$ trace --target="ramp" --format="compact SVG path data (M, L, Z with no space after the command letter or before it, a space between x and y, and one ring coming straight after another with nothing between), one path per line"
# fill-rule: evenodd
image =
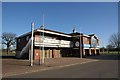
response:
M31 40L32 42L31 37L28 42L24 48L23 48L21 52L17 52L16 56L17 58L21 58L23 54L27 52L29 48L30 44L31 46Z

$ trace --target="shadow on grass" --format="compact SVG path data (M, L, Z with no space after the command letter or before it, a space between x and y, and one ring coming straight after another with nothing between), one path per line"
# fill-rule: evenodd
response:
M15 56L0 56L0 58L5 59L15 59Z

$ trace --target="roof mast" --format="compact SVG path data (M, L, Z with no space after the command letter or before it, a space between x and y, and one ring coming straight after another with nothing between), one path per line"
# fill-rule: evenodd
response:
M45 56L44 51L44 15L43 13L43 18L42 25L43 33L42 31L42 36L43 40L42 38L43 42L42 40L43 43L42 48L42 64L44 64L44 60Z

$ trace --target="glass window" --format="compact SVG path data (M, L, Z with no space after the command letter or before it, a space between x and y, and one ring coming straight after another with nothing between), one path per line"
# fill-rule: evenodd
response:
M97 41L93 36L91 42L92 47L96 47L97 43Z
M26 41L28 41L30 37L31 36L26 36Z
M22 39L18 39L18 43L20 43L20 40Z

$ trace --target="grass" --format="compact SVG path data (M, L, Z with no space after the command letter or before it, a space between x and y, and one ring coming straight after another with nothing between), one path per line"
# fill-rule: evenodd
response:
M105 54L109 55L113 54L118 55L118 51L108 51L110 52L104 51L106 52L100 52L100 54Z
M118 55L118 51L109 51L109 54L106 50L105 52L100 52L100 54L112 55L113 54ZM0 51L0 56L15 56L15 53L8 53L7 55L7 52L4 52Z
M8 53L7 55L7 52L4 52L0 51L0 56L15 56L15 53Z

